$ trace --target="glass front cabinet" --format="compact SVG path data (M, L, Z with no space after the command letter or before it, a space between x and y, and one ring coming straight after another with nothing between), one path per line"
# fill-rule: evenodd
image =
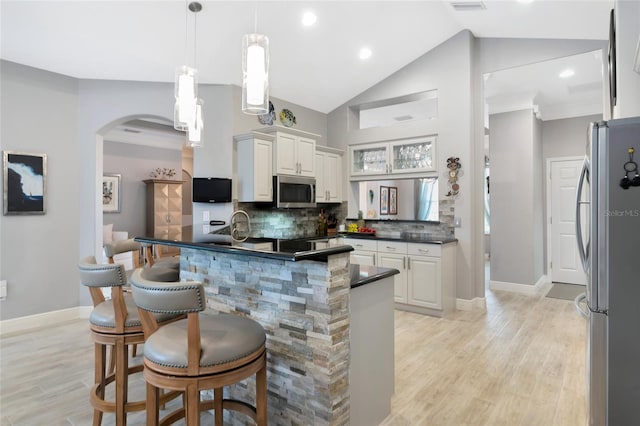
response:
M383 142L350 146L351 178L364 176L413 174L437 171L436 136L429 136L388 142Z

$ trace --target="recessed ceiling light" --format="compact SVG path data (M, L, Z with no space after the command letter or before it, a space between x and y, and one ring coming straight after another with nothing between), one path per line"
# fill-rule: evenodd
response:
M364 47L360 49L359 54L359 58L363 60L365 60L371 57L372 55L372 50L366 47Z
M566 69L560 73L559 76L561 78L568 78L574 75L575 73L573 69Z
M317 20L317 17L315 13L308 11L310 12L305 12L302 18L302 24L305 26L311 26L315 24Z
M520 3L526 4L531 3L535 0L516 0Z

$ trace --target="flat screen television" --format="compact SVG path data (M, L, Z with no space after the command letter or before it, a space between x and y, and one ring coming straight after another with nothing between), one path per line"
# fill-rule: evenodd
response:
M201 177L203 178L192 178L192 198L193 202L204 203L226 203L232 201L232 180L227 178Z

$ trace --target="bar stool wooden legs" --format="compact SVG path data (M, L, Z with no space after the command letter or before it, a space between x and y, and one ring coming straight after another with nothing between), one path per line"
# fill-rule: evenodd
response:
M144 343L144 335L137 308L130 293L126 295L122 289L127 281L124 266L120 264L99 265L93 257L87 257L79 263L81 282L88 287L95 307L90 315L90 327L95 349L95 381L90 393L90 402L94 409L93 426L100 426L104 412L115 412L116 426L125 426L128 412L145 410L147 400L135 401L128 401L128 375L143 371L143 365L128 367L128 346ZM113 355L115 359L115 373L107 372L106 350L108 346L114 348ZM181 317L181 314L161 314L153 318L163 324ZM115 401L105 401L105 388L113 383L115 387ZM105 300L101 287L111 287L111 299ZM178 393L163 395L163 401L176 397Z
M202 284L197 282L159 283L144 279L139 271L135 271L130 281L135 302L138 307L146 339L144 349L144 375L147 382L147 426L166 425L184 417L188 426L200 426L200 410L215 409L216 426L222 425L223 410L233 410L247 415L261 426L267 424L266 359L266 334L261 325L250 319L232 315L221 314L215 315L200 314L205 308L206 298ZM222 387L250 378L256 376L256 402L254 406L242 401L222 399ZM158 412L160 400L159 388L185 392L184 407L159 420ZM187 318L159 327L151 313L187 313ZM200 401L200 390L214 389L214 401Z

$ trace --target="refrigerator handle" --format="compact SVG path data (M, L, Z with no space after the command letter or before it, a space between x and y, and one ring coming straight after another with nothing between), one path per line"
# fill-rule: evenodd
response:
M574 302L576 309L581 316L586 319L589 319L589 315L588 311L583 309L581 305L582 302L586 300L586 293L580 293L574 300Z
M584 201L581 199L584 182L589 179L589 160L585 157L578 183L576 198L576 218L575 222L576 226L576 233L579 255L584 271L586 272L588 268L588 256L587 252L588 248L585 248L582 232L581 214L581 204L589 204L589 201Z

